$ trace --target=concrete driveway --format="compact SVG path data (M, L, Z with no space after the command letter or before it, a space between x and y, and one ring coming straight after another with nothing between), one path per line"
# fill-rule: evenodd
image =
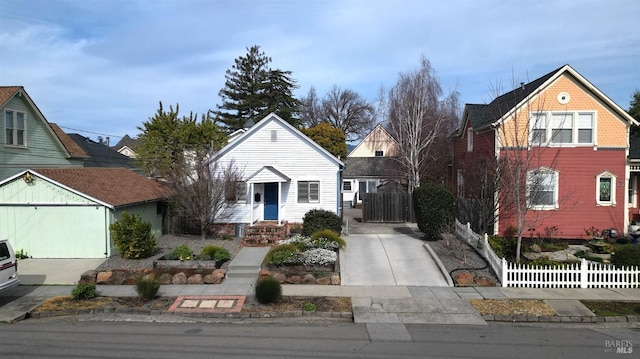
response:
M423 246L424 242L410 235L395 232L383 234L354 234L344 237L348 246L340 252L341 285L368 286L448 286L447 282L438 268Z

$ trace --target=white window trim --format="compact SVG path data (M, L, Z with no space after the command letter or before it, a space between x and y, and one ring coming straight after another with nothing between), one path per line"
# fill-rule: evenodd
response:
M342 189L344 191L352 191L353 185L353 184L351 180L343 180ZM349 189L347 189L345 188L345 184L349 183Z
M637 181L636 177L632 174L629 179L629 187L628 189L631 193L631 198L629 198L629 194L627 194L627 199L629 207L633 208L637 207L636 203Z
M297 203L320 203L321 201L321 181L319 180L298 180L296 184L296 191L299 193L296 193L297 201ZM309 187L307 185L307 201L300 201L300 194L299 192L300 182L313 183L317 183L318 185L318 199L316 200L311 200L309 191Z
M534 111L529 114L529 143L533 146L566 147L588 147L597 145L597 111L593 110L578 110L574 111ZM559 114L572 115L572 142L568 143L552 143L553 132L552 119L554 114L557 115ZM578 124L579 115L588 114L592 115L592 141L588 143L582 143L578 142L579 129ZM531 135L534 127L535 121L533 121L536 115L545 115L545 129L546 139L545 143L534 143Z
M604 171L596 176L596 202L597 206L616 206L616 180L617 176L609 171ZM600 178L611 178L611 192L610 196L611 200L609 201L600 201Z
M467 131L467 152L473 152L473 128L469 127Z
M536 171L550 173L553 175L554 184L553 205L533 205L528 203L529 208L533 210L541 210L539 211L548 210L557 210L559 207L558 199L559 197L559 172L554 169L546 167L541 167L528 171L526 184L527 186L527 202L529 199L529 173Z
M9 108L5 108L3 112L4 118L4 124L3 129L5 142L4 143L6 147L24 148L28 147L27 138L28 129L27 128L27 114L26 112ZM13 122L15 118L12 118L12 123L14 126L14 144L9 144L6 134L7 126L7 110L15 113L23 113L24 122L23 145L17 145L17 130L15 127L17 123Z

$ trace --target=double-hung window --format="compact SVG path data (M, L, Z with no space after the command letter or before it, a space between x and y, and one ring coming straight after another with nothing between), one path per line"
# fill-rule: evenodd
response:
M594 143L595 112L581 112L565 111L563 112L535 112L530 115L530 143L534 145L589 145Z
M26 113L13 110L5 110L5 144L9 145L14 146L26 147Z
M558 173L552 169L544 168L539 168L528 172L527 179L527 199L529 206L533 209L543 210L554 209L558 207Z
M298 203L310 203L319 202L319 181L298 181Z

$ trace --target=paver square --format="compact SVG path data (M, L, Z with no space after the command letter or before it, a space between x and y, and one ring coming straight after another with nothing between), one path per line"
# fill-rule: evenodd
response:
M232 308L234 304L235 301L233 300L219 300L218 303L217 308Z
M180 306L182 308L195 308L198 306L199 300L183 300Z
M218 301L216 300L202 300L200 303L199 308L205 308L210 309L215 308Z

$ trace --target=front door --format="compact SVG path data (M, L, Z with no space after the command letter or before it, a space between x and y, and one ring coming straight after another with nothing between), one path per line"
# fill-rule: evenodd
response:
M265 183L264 188L264 220L278 220L278 183Z

